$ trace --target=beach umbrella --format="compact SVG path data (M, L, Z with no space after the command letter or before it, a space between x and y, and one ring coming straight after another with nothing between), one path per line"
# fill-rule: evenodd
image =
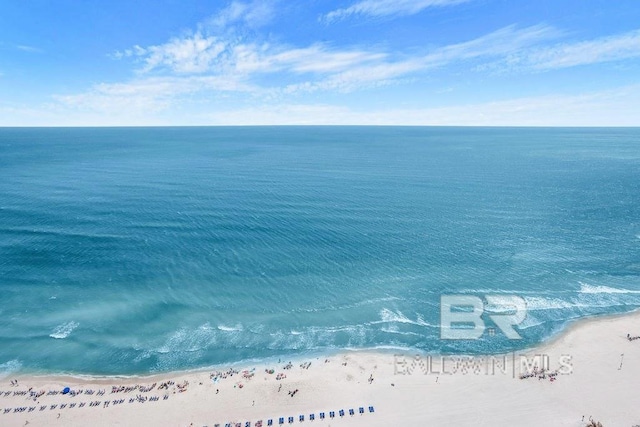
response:
M63 390L63 394L68 394L70 392L70 388L69 387L65 387Z

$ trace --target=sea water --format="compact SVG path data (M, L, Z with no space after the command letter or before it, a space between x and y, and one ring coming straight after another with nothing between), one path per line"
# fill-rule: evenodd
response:
M496 353L526 348L559 333L572 319L628 311L640 306L640 129L590 129L359 127L207 127L201 128L100 128L0 129L0 372L38 372L124 375L202 367L245 360L327 353L346 348L384 348L436 353ZM477 340L440 340L440 295L462 293L481 297L487 294L518 295L526 301L527 317L518 328L522 340L508 340L500 331Z

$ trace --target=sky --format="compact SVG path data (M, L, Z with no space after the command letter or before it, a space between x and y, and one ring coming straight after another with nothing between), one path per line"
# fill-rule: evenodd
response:
M285 124L502 126L640 126L640 0L240 0L226 1L204 0L44 0L14 1L0 1L0 126L280 125Z

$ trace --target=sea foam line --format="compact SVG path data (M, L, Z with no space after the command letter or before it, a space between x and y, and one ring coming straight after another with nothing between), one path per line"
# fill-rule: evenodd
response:
M595 286L587 284L588 283L579 282L581 286L580 293L587 294L598 294L602 293L609 294L640 294L640 290L634 290L615 288L610 287L606 286Z

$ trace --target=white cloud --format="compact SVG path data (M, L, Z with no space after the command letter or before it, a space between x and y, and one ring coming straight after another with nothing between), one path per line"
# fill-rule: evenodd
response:
M456 5L470 1L471 0L362 0L346 8L337 9L326 14L323 18L327 21L334 21L357 15L361 15L377 17L396 15L412 15L420 12L425 9L432 7L440 7Z
M397 79L406 77L419 72L467 60L486 58L493 58L514 53L548 39L558 36L559 32L551 27L542 25L537 25L517 30L516 26L509 26L472 40L439 48L424 56L392 61L386 59L391 55L383 54L369 57L377 60L364 63L353 63L346 69L312 81L300 82L287 85L283 90L288 93L299 92L311 92L321 90L336 90L347 92L364 87L375 87L392 83Z
M145 47L136 46L115 55L119 57L137 57L143 64L138 71L143 74L152 72L156 75L197 75L262 83L260 89L264 93L288 94L323 91L349 92L363 88L373 88L413 78L431 69L473 61L468 70L482 71L493 68L509 68L523 70L541 70L639 56L640 31L633 32L587 42L540 47L544 43L564 35L561 31L547 25L538 25L522 28L511 25L474 39L437 48L423 54L404 57L399 53L350 47L335 48L325 44L315 43L302 47L248 40L233 29L235 25L244 25L248 22L262 22L273 13L272 2L245 3L234 1L205 24L199 25L197 32L171 39L167 43ZM406 1L392 2L368 0L353 5L349 10L390 11L394 7L409 11L431 6L453 4L452 0Z
M232 25L242 24L252 28L256 28L264 25L270 21L273 17L275 12L274 7L275 0L255 0L249 3L234 0L228 6L212 17L206 22L206 26L211 26L217 29L225 29Z
M77 110L86 110L107 113L115 113L124 111L141 113L146 112L151 113L164 110L177 103L181 96L186 96L201 93L248 92L255 91L253 87L241 81L230 77L212 76L191 76L189 77L153 77L141 79L126 83L100 84L96 85L86 92L72 95L60 95L54 96L55 100L65 107Z
M286 66L290 71L300 73L310 72L317 73L327 73L343 71L354 66L362 66L363 64L374 63L386 57L387 53L356 50L332 51L319 44L305 48L295 49L291 49L276 53L269 59L274 62Z
M178 73L202 73L210 70L216 60L226 47L226 43L215 37L205 37L199 33L193 36L179 39L175 38L171 40L166 44L137 49L138 55L145 57L145 65L142 71L146 72L160 67L164 66Z
M237 26L258 25L271 18L273 2L244 3L235 1L210 20L198 26L195 32L172 38L166 43L143 47L137 45L114 56L122 58L136 58L139 63L137 78L128 82L95 85L83 93L55 97L56 101L67 108L114 113L128 110L157 112L186 105L185 99L206 96L213 99L235 93L236 106L249 101L283 103L284 99L294 104L301 94L327 92L342 93L414 80L428 75L430 70L449 67L453 70L481 70L491 62L525 70L542 70L640 56L640 31L579 43L540 47L565 34L545 24L521 28L511 25L473 39L423 51L419 54L406 55L402 53L361 47L337 47L321 43L312 43L305 46L293 46L260 40L249 31L236 31ZM369 0L357 3L362 11L387 11L404 9L407 13L423 8L457 3L449 0L387 2ZM407 119L428 113L434 117L457 116L469 118L468 124L476 124L467 111L434 110L405 111ZM340 109L337 115L343 118L352 117L355 123L368 122L368 116L349 114ZM502 104L483 105L484 114L499 110ZM527 107L505 104L514 111L524 111ZM371 122L385 122L381 116Z
M325 91L349 92L363 88L373 88L396 83L432 68L445 66L459 61L508 55L556 35L558 31L546 26L534 26L521 29L509 26L476 39L435 49L430 53L421 57L395 58L389 53L356 49L336 49L320 44L297 48L266 44L248 43L199 33L172 39L168 43L147 47L136 46L124 52L123 56L138 56L145 62L138 78L129 82L96 85L84 93L55 97L56 100L66 105L98 111L115 111L125 109L158 111L179 103L182 96L188 95L242 92L265 98L281 98L301 93ZM280 85L269 84L261 86L253 82L263 75L280 76ZM153 71L161 75L148 75Z
M407 61L390 62L386 62L360 66L356 67L337 73L331 74L325 78L316 80L290 84L281 90L285 93L328 91L350 92L358 89L365 88L378 87L391 84L400 78L424 68L424 64L418 60L405 60Z
M210 72L228 65L229 56L233 54L233 50L242 43L242 37L236 34L241 27L256 28L265 24L270 21L274 14L274 5L276 0L255 0L251 2L234 1L213 16L197 26L197 30L188 32L184 35L172 38L166 43L144 47L137 45L122 51L117 51L109 56L115 59L120 59L133 57L141 59L145 65L137 71L144 73L155 71L167 71L180 74L193 74Z
M515 53L546 40L558 37L561 33L552 27L544 25L536 25L520 29L515 26L511 25L472 40L447 46L437 49L423 58L424 66L442 66L452 62L484 57L504 56Z
M143 48L138 46L124 52L117 54L117 58L134 55L142 57L144 66L137 71L143 74L155 71L173 74L195 74L247 76L280 72L292 74L319 74L324 75L342 72L359 67L379 64L387 55L386 53L356 49L334 50L322 44L316 44L301 48L295 48L266 44L245 43L237 40L225 40L212 36L206 37L199 33L192 36L172 39L166 44Z
M589 64L608 62L640 57L640 29L626 33L600 38L593 40L574 43L566 43L544 48L535 49L525 54L520 60L524 65L542 70L570 67Z

